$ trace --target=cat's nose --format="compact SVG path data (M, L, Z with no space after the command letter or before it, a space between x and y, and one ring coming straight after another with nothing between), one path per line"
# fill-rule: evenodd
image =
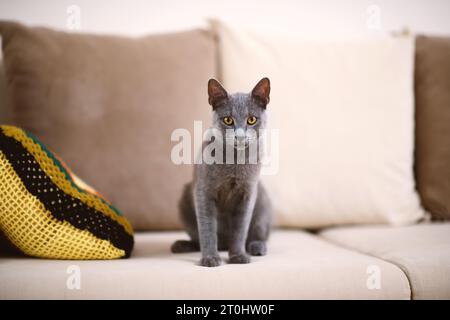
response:
M246 133L245 132L242 128L239 128L235 130L236 141L237 140L239 142L244 142L246 137Z

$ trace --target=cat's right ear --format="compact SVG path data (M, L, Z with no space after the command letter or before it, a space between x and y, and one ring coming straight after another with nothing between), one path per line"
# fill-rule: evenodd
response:
M223 103L228 99L228 95L226 91L223 87L218 81L214 79L210 79L208 82L208 100L209 104L213 107L213 111L215 109Z

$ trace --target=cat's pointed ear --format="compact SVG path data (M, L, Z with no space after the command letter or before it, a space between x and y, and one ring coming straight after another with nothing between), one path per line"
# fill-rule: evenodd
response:
M211 106L215 109L217 107L222 103L227 100L228 96L228 95L226 91L223 87L218 81L214 79L210 79L208 82L208 101Z
M252 96L257 102L259 104L264 108L266 108L266 105L269 103L270 99L270 80L266 77L259 81L252 91Z

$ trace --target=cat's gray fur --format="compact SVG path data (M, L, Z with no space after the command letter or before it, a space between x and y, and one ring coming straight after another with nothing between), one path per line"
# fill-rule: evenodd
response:
M251 255L265 255L267 251L266 244L269 234L271 222L271 205L270 200L263 186L259 180L261 165L259 160L256 164L249 164L247 151L245 164L208 164L204 163L195 165L193 182L186 185L179 203L181 219L191 240L179 240L173 244L171 250L175 253L196 251L201 250L202 254L200 265L210 267L219 266L222 262L217 250L229 250L229 263L250 263L250 258L247 252ZM231 127L235 130L241 128L246 132L248 126L247 121L249 116L257 116L257 123L251 127L256 130L264 129L266 125L266 107L269 101L270 83L268 79L264 77L249 94L238 93L230 95L224 89L216 80L212 79L208 82L209 103L213 106L213 127L222 131L225 138L225 130L231 128L223 123L223 117L231 117L235 120ZM235 139L244 139L246 144L251 137L247 136Z

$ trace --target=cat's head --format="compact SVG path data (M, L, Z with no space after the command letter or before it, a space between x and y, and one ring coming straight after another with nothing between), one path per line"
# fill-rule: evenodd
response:
M209 103L213 109L213 128L220 130L226 139L226 144L233 144L236 149L244 148L248 147L249 143L258 138L261 129L265 129L267 120L266 109L270 99L270 82L268 78L262 78L256 85L250 93L239 93L229 94L218 81L214 79L210 79L208 83L208 89Z

